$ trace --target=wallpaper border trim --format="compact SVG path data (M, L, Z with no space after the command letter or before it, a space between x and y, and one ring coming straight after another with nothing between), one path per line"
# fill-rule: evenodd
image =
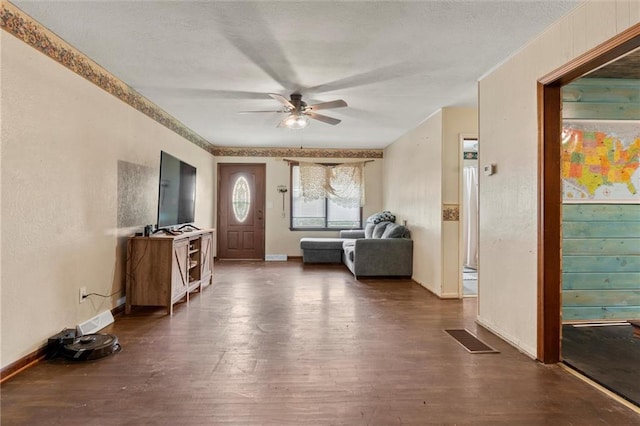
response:
M211 152L211 143L150 101L82 53L15 6L6 0L2 0L0 11L0 27L17 38L109 93L152 119L205 150Z
M316 158L383 158L383 150L379 149L336 149L294 148L276 148L270 147L266 148L228 147L213 147L212 152L215 156L248 157L293 157Z
M459 213L459 205L457 204L444 204L442 207L443 221L459 221L460 214Z

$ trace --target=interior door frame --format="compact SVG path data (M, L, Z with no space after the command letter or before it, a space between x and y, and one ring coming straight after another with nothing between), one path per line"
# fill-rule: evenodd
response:
M635 49L640 47L640 22L592 49L538 80L538 131L539 135L538 154L538 262L537 270L538 284L538 296L537 359L544 363L558 363L561 359L561 344L562 238L561 228L562 212L562 195L560 158L561 154L562 107L561 87L587 73Z

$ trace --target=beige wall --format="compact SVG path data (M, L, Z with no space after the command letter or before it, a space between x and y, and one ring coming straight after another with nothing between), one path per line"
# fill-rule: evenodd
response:
M442 187L441 183L442 169L442 145L443 129L442 112L441 110L431 116L415 129L409 132L387 147L384 152L383 184L383 199L384 209L394 213L399 223L406 220L414 241L413 264L413 279L437 295L441 295L442 259L441 246L442 230L441 211Z
M196 224L203 227L214 226L214 157L10 35L1 30L2 78L1 177L2 219L1 323L2 339L1 362L3 367L41 347L48 337L67 327L71 327L115 306L121 293L107 300L95 296L81 305L78 301L79 288L86 285L88 292L110 294L122 288L125 237L156 221L157 190L160 151L164 150L197 167Z
M537 211L538 207L537 162L537 147L538 143L536 83L539 78L640 21L640 0L619 0L615 1L590 1L582 4L569 15L557 22L513 57L481 80L479 86L480 136L480 167L492 163L497 164L497 173L492 176L479 175L480 220L479 227L479 321L531 356L536 355L537 309Z
M266 209L265 232L265 254L270 255L283 254L289 256L302 256L299 241L301 237L337 237L339 232L315 231L290 231L290 205L289 200L290 192L285 194L285 216L282 215L282 195L277 192L277 185L286 185L290 191L290 171L289 164L281 158L249 157L216 157L216 163L261 163L266 165ZM363 219L374 213L381 211L382 207L382 159L377 159L365 164L365 178L366 204L363 208ZM325 163L356 162L361 160L334 158L303 158L287 157L287 159Z
M440 297L447 298L459 298L459 242L458 221L442 221L442 204L458 205L459 196L460 164L460 134L476 134L478 123L477 110L472 108L444 108L431 116L415 129L407 133L385 149L385 157L383 173L384 185L383 200L384 208L396 214L398 223L406 220L414 242L413 279Z

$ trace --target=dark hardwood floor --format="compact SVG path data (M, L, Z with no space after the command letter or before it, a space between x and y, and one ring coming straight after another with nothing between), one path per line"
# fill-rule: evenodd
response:
M177 304L172 318L162 309L134 309L133 314L120 316L105 332L117 335L124 349L119 353L94 362L74 363L59 359L42 362L3 383L1 390L2 425L211 425L223 424L328 425L456 424L461 425L640 425L640 416L558 367L539 364L475 324L477 299L441 300L410 280L366 279L356 281L343 265L306 266L297 261L284 262L224 262L215 264L215 284L192 298L189 305ZM467 328L501 353L472 355L443 331L448 328Z
M564 362L598 383L637 405L640 406L640 339L633 336L633 329L631 325L587 326L583 325L564 324L562 334L562 354Z

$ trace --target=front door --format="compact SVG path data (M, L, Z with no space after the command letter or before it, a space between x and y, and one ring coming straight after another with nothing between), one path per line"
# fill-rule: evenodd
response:
M217 253L219 259L264 259L265 252L264 229L265 194L265 181L266 169L265 164L219 164L218 171L218 249Z

